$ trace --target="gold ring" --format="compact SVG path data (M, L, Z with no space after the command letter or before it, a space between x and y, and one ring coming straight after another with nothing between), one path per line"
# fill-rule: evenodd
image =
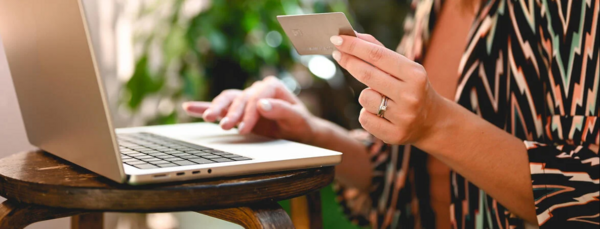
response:
M380 104L379 109L377 113L377 116L381 118L383 118L384 115L386 110L387 110L388 98L389 97L383 96L382 100Z

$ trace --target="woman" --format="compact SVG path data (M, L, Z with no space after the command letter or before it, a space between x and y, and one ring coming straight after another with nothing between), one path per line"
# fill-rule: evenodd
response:
M472 228L521 228L528 224L538 225L542 228L597 228L599 221L599 162L598 153L600 122L596 122L599 114L600 49L598 15L600 0L577 1L523 0L492 0L481 5L467 0L423 0L415 3L414 18L407 22L407 33L396 53L385 48L373 37L363 34L358 37L335 36L330 39L339 50L332 53L334 59L357 79L369 87L361 93L359 102L363 107L358 121L373 137L362 136L362 140L368 140L368 150L360 146L365 143L340 127L311 115L300 101L274 78L268 78L243 91L230 90L223 93L210 103L194 102L184 104L184 108L192 115L202 115L206 121L215 121L222 116L221 125L225 130L237 126L241 134L253 132L273 137L288 139L344 152L344 160L336 169L336 179L339 185L342 203L350 207L347 212L359 223L369 222L374 228L404 227L427 228L437 227ZM443 172L437 161L450 167L453 171L445 183L437 179ZM412 160L421 150L431 156L427 161ZM428 163L428 170L416 169L415 163ZM430 176L432 181L424 186L419 178ZM430 186L432 191L424 195L418 188ZM438 189L448 183L452 183L448 189ZM478 10L471 14L470 7Z

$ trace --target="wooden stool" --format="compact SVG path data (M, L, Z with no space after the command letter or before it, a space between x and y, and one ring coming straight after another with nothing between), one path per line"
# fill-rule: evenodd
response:
M0 195L8 199L0 207L0 228L5 229L23 228L28 225L39 221L72 216L72 228L103 228L103 212L159 212L194 211L241 225L246 228L295 228L288 214L275 202L309 194L307 207L292 207L292 209L303 209L310 212L308 221L303 219L300 227L321 228L321 213L318 190L332 182L334 175L333 167L256 175L243 177L206 180L156 185L134 186L119 184L49 154L39 151L19 153L0 160ZM296 213L292 212L292 218L297 219Z

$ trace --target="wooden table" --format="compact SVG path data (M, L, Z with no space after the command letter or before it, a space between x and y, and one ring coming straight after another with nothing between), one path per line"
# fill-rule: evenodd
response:
M0 207L0 228L4 229L23 228L28 225L39 221L72 216L72 228L102 228L103 212L159 212L194 211L241 225L246 228L295 228L287 213L275 202L309 194L308 198L292 200L292 204L307 203L307 206L292 206L292 217L298 227L321 228L320 201L317 191L332 182L334 175L333 167L239 177L154 185L134 186L119 184L44 152L38 151L30 151L16 154L0 160L0 195L8 199Z

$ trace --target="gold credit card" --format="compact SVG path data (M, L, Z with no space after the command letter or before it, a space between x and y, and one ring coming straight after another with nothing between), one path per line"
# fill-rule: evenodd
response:
M330 55L336 48L330 41L330 37L336 35L345 35L357 37L356 36L355 32L344 13L338 12L333 13L312 14L300 15L294 15L278 16L277 18L286 34L300 55Z

